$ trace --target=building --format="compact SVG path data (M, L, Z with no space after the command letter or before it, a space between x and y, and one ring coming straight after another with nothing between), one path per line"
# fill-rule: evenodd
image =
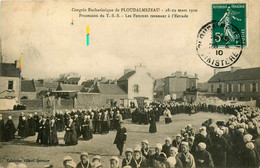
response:
M17 99L19 102L20 94L20 89L21 91L20 82L20 77L18 61L15 61L15 63L0 63L0 98Z
M86 107L90 106L94 107L109 106L127 106L127 96L126 92L125 92L115 84L97 84L97 83L93 85L93 86L89 88L83 87L80 92L77 93L77 105L80 107Z
M38 79L40 80L34 80L34 84L36 88L37 98L38 99L45 97L46 97L48 92L56 91L57 88L59 84L58 83L58 82L53 81L49 81L42 79Z
M225 100L234 100L243 101L256 100L260 98L259 83L260 85L260 67L244 69L242 69L239 67L231 67L231 71L224 71L216 73L213 77L208 80L209 86L209 92L213 93L222 94Z
M128 104L128 100L127 102L128 97L126 92L121 89L121 88L114 84L101 84L97 86L100 93L101 99L101 104L104 105L111 105L111 106L115 105L122 106L127 106Z
M196 74L193 76L187 75L186 71L184 74L180 71L176 71L176 72L165 78L164 79L164 91L165 95L170 95L173 99L182 98L183 98L185 90L195 90L197 87L198 75Z
M165 78L159 78L161 79L156 79L154 82L154 99L157 100L163 100L165 96L164 89L164 84L165 86L164 79Z
M80 74L74 73L70 72L72 73L61 74L59 79L58 82L58 83L65 84L81 85L82 83L85 79L82 77L78 75Z
M154 80L151 75L151 74L148 73L146 68L144 66L140 65L135 67L135 70L127 70L122 77L117 80L117 84L123 91L127 93L128 103L132 102L130 101L135 101L139 100L143 101L145 100L152 101L154 97L153 98L154 94L153 90L154 86Z
M82 85L66 84L62 84L60 83L57 88L56 91L52 91L52 95L53 94L57 97L59 97L65 99L75 98L76 97L78 92L80 92L80 91L83 87Z
M28 99L30 100L37 99L36 86L35 88L34 80L22 80L21 83L21 91L20 95L21 99Z

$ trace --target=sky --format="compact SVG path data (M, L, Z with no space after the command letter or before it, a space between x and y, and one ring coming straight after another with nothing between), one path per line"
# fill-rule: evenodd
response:
M174 3L159 3L145 2L132 3L108 2L104 3L96 2L2 2L1 9L1 33L3 62L13 62L18 59L22 54L22 76L29 78L41 78L58 77L60 74L68 72L76 72L87 78L100 77L105 77L114 79L119 78L123 75L124 68L133 68L141 63L145 65L154 78L163 78L176 71L187 71L189 75L199 74L199 82L205 82L213 75L214 69L208 66L203 62L199 58L196 51L196 37L199 29L211 19L211 3L204 1L199 1L187 3L182 2ZM189 18L185 19L166 19L126 18L88 18L78 17L78 13L72 13L72 8L87 8L89 7L93 8L138 7L159 7L163 9L169 8L194 8L199 9L197 13L189 14ZM258 13L255 17L248 17L248 47L244 48L241 56L234 66L239 66L243 68L260 67L259 54L259 40L259 3L252 1L248 5L248 15L253 16L254 13ZM86 26L89 25L90 35L90 43L88 47L86 44ZM74 25L71 25L72 15L73 14Z

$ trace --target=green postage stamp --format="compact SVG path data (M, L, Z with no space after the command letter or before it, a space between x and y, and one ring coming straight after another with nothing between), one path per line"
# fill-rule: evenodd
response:
M214 26L212 31L213 35L213 43L212 41L213 46L218 47L224 47L228 48L231 47L235 47L238 45L245 47L247 46L247 32L246 27L247 29L246 22L246 4L244 3L236 3L234 4L212 4L212 22L216 22L216 26ZM241 41L237 40L241 38ZM238 43L242 43L243 44L238 44Z

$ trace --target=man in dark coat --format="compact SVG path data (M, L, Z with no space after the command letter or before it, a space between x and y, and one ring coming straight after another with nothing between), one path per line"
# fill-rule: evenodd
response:
M214 168L213 160L212 159L211 155L206 149L206 144L204 142L200 142L198 145L198 151L195 155L195 159L196 167L199 168Z
M125 127L124 126L123 122L120 122L120 126L117 130L116 136L114 141L114 145L115 143L119 151L120 155L121 156L122 156L124 144L126 143L127 135L127 131Z
M2 114L0 114L0 142L4 140L4 136L3 138L5 129L4 126L4 120L2 118Z
M12 120L12 116L8 116L8 119L5 125L5 132L4 136L5 134L5 139L6 141L10 141L14 139L15 135L14 135L16 131L16 129Z
M29 118L27 119L28 127L28 136L34 136L35 135L36 125L34 118L33 119L32 114L29 114Z

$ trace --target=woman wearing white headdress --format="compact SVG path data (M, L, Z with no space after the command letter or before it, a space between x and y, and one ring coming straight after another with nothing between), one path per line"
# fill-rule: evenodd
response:
M172 122L171 116L172 118L170 110L166 107L165 111L164 109L165 124L168 124Z
M181 151L177 156L182 162L184 168L194 168L196 167L195 162L193 155L189 152L189 146L188 142L183 141L181 145Z
M73 123L73 119L69 119L69 123L65 126L65 130L66 132L64 138L65 144L68 145L74 145L78 144L78 141L76 132L75 127Z
M15 137L15 135L14 135L16 131L16 129L13 122L12 117L13 116L8 116L8 119L6 123L5 124L5 132L4 136L5 134L5 139L6 141L10 141L14 139Z
M18 131L18 136L21 136L22 139L26 138L27 136L28 127L26 118L25 117L24 115L21 120L20 122L19 120L18 129L17 127Z
M179 149L175 147L171 147L170 150L170 155L167 160L167 164L168 162L167 167L170 168L182 168L183 166L181 160L177 157L178 151Z

